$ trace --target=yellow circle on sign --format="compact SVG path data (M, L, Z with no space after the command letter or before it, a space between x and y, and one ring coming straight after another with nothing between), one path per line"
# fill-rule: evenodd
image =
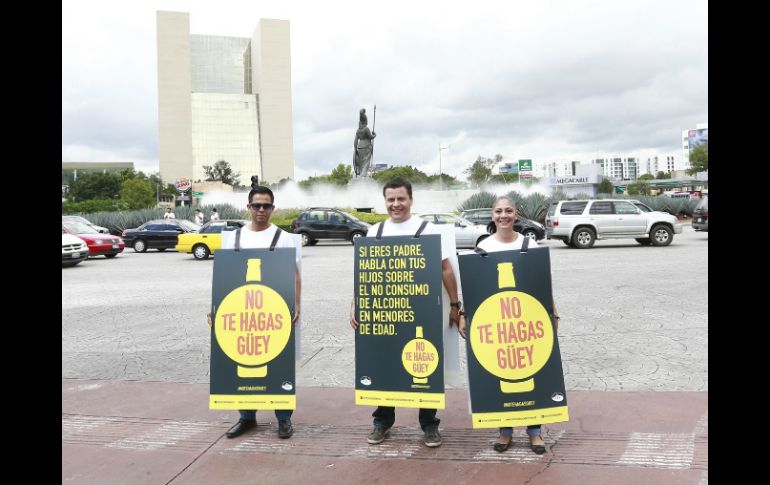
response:
M414 377L423 378L430 376L437 369L439 362L439 355L435 346L428 340L421 338L417 338L409 341L404 347L402 353L402 363L406 371Z
M541 303L529 294L516 291L504 291L495 294L486 299L474 314L468 333L473 353L482 366L490 373L502 379L519 380L528 378L535 374L547 363L553 349L554 337L552 324L548 313Z
M276 358L286 346L291 335L291 317L288 306L280 294L271 288L258 284L248 284L232 290L222 301L215 316L215 334L218 344L227 356L241 365L250 366L262 365Z

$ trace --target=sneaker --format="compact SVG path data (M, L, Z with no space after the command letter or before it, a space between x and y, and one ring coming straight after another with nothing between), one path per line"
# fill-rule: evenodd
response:
M378 444L382 442L389 435L390 431L390 427L386 428L379 426L375 426L373 430L368 436L366 441L370 444Z
M436 447L441 446L442 442L442 438L437 425L433 425L426 428L424 432L425 437L424 441L427 447Z
M285 439L291 437L293 434L293 428L290 418L285 420L280 420L278 424L278 437Z

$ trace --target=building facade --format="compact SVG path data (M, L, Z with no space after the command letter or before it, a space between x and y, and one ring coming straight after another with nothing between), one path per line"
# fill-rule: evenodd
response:
M696 129L682 130L683 162L681 165L676 167L677 170L686 170L691 168L689 153L697 146L708 142L708 123L701 123L696 125Z
M159 130L159 155L160 175L163 180L172 181L185 177L195 180L205 180L204 165L213 165L220 160L227 161L234 171L240 173L240 184L247 185L251 175L258 175L260 181L277 182L284 178L294 178L290 44L289 21L261 18L251 38L199 35L190 35L189 13L158 11L157 18Z
M82 175L89 173L119 173L125 170L134 171L134 162L62 162L62 185L68 185Z

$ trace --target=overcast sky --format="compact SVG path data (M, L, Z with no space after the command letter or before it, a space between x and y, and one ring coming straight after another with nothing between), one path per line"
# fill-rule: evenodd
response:
M426 1L348 2L336 1L174 0L162 1L68 0L62 3L62 161L133 161L137 170L158 171L156 10L189 11L192 34L250 37L260 17L290 20L294 133L295 180L328 173L340 162L350 163L359 109L366 106L371 128L373 104L377 105L374 163L411 164L431 175L439 171L438 144L452 146L442 154L442 171L459 177L478 155L491 157L500 152L506 160L532 159L537 163L576 160L587 161L597 156L682 156L681 131L708 121L707 0L682 0Z

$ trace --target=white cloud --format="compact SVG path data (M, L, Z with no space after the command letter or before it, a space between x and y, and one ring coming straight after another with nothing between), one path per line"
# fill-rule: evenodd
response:
M350 163L359 108L366 107L372 123L372 105L377 104L375 163L409 163L429 173L438 172L438 144L453 144L442 156L442 170L457 176L479 155L503 154L506 160L585 160L598 154L625 156L680 154L680 131L708 121L707 1L699 0L674 2L645 0L543 1L405 2L362 3L358 2L196 1L113 2L70 0L62 4L62 160L128 160L157 170L156 10L189 11L192 33L249 37L260 18L281 18L290 20L296 177L327 173L340 162Z

